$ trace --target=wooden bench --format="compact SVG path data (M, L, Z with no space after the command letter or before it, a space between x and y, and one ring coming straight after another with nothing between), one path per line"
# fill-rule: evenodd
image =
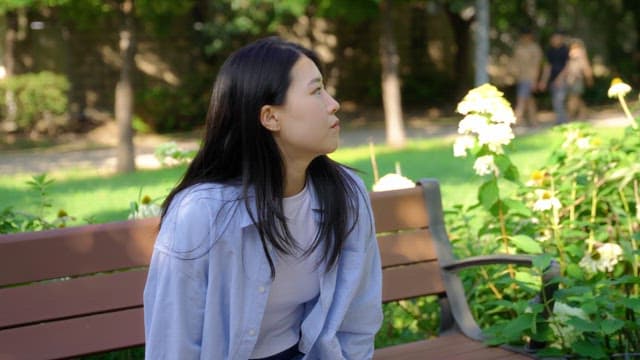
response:
M150 219L0 236L0 359L46 359L63 358L144 345L142 294L159 219ZM462 260L454 259L445 229L438 182L425 179L417 188L371 194L383 265L383 301L387 302L427 295L437 295L441 306L441 337L376 350L375 359L510 359L527 358L527 354L521 354L500 348L484 346L482 332L473 319L466 302L463 287L454 271L467 266L494 263L532 264L528 256L504 255L485 256ZM551 298L553 284L544 288L546 298ZM548 276L554 276L557 270L554 266Z

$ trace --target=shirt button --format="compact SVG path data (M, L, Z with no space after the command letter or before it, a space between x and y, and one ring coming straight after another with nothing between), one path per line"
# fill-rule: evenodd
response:
M256 332L255 331L254 329L250 329L249 331L249 335L252 336L254 336Z
M258 289L258 290L260 293L264 293L266 289L265 288L264 286L260 286Z

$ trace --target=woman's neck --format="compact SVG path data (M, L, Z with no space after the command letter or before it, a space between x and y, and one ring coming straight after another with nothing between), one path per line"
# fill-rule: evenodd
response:
M299 162L291 164L292 163L285 164L285 174L283 194L284 197L289 197L297 194L304 189L306 181L306 172L309 162Z

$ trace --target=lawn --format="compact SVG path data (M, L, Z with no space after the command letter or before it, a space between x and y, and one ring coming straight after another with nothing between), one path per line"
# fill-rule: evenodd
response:
M101 223L126 219L129 212L129 203L138 199L140 193L156 198L163 198L179 179L184 170L184 166L154 170L147 170L125 175L105 175L91 170L76 170L52 173L48 176L56 181L49 187L49 194L53 207L46 212L48 218L52 218L59 209L64 209L69 214L77 219L76 223L86 223L88 218L93 222ZM473 172L471 159L454 158L452 152L453 138L435 138L411 141L404 150L395 150L385 146L376 146L376 155L380 175L394 171L396 162L400 163L403 175L415 180L426 177L437 178L441 183L445 209L459 203L470 204L474 202L477 187L481 181ZM548 128L536 134L517 137L510 146L508 150L521 172L522 179L526 179L530 172L543 164L552 148L562 140L559 135ZM20 175L0 177L0 210L10 206L17 211L37 213L38 194L25 185L31 175L21 173ZM373 177L368 146L340 148L332 157L338 161L362 171L361 175L370 189L373 182ZM605 138L622 135L623 128L600 128L598 133Z

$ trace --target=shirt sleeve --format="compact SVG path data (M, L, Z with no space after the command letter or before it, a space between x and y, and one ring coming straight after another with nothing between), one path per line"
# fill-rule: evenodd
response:
M146 344L145 359L199 359L202 342L202 334L207 283L208 256L206 256L211 244L210 223L206 204L201 201L174 201L179 204L168 211L156 240L144 293L144 315Z
M380 255L375 234L374 220L369 198L363 184L360 188L364 195L361 199L360 210L360 217L358 224L361 230L357 235L365 237L365 249L360 269L354 269L359 275L358 284L355 295L336 334L341 347L344 358L348 360L356 360L369 359L373 358L375 336L381 325L383 317L382 312L382 275Z

